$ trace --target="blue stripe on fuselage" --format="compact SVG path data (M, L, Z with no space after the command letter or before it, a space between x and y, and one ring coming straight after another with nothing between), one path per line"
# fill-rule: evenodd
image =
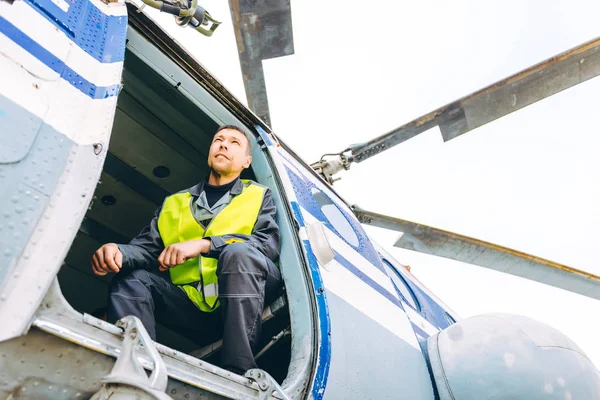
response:
M312 391L313 398L319 400L323 398L329 374L331 355L331 325L325 290L320 272L318 263L308 240L303 240L314 286L319 317L319 327L320 343L318 361L318 367L315 373L314 381Z
M51 0L24 0L62 31L78 46L88 54L102 63L123 62L126 36L127 16L111 16L106 14L87 0L65 0L69 6L66 13Z
M420 335L422 338L426 339L431 335L425 331L419 326L415 324L415 323L411 321L411 323L412 327L416 334Z
M405 312L404 307L399 299L398 299L391 293L372 279L367 275L353 265L353 264L338 253L334 251L335 253L335 260L365 283L387 299L393 304L401 309ZM431 336L411 320L411 324L416 333L425 338Z
M335 260L365 283L398 307L405 311L404 306L401 301L386 289L380 285L342 256L334 250L335 254ZM431 336L423 330L411 320L415 332L426 338ZM440 327L436 324L432 323L431 319L423 318L439 330L443 329L447 326ZM423 307L423 302L419 302Z
M335 260L345 268L367 284L368 285L391 302L396 306L404 310L402 305L400 301L391 293L383 287L376 282L371 278L334 250L335 254Z
M300 227L305 227L305 222L298 203L296 201L292 201L291 204L292 209L295 217Z
M13 25L4 18L0 16L0 33L5 35L14 42L51 69L60 75L60 77L77 89L88 96L94 99L98 99L110 97L117 95L121 84L110 85L106 87L98 86L86 80L69 67L62 61Z

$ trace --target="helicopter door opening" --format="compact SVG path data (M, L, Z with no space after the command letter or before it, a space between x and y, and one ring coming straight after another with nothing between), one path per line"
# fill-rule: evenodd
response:
M100 277L93 274L90 264L91 256L104 242L127 243L150 222L155 211L168 195L193 186L208 175L207 156L212 136L220 125L230 124L245 127L225 106L194 81L140 34L130 27L123 71L123 89L120 93L108 152L102 174L93 199L58 276L61 293L76 312L89 314L105 320L108 290L113 274ZM285 194L279 190L275 173L257 141L253 146L253 164L241 175L270 188L277 207L282 246L279 264L286 287L276 299L265 306L262 332L255 354L259 368L264 369L287 389L303 392L311 370L313 324L309 291L304 274L304 266L291 219L285 207ZM196 343L163 326L157 325L157 343L215 364L221 343ZM190 99L191 87L198 91ZM172 79L181 79L178 84L172 84Z

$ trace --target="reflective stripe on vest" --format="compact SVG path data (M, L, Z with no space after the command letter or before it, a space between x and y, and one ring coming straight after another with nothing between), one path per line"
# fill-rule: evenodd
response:
M259 214L265 190L263 187L246 180L242 180L244 186L241 193L233 198L230 203L213 218L206 231L195 219L191 209L192 195L188 192L179 193L168 197L165 201L158 219L158 228L165 247L177 243L213 236L221 236L227 234L251 234ZM219 306L218 298L217 259L206 257L197 257L189 260L169 270L172 282L182 288L193 302L203 311L209 312L215 310ZM242 241L235 239L228 242Z

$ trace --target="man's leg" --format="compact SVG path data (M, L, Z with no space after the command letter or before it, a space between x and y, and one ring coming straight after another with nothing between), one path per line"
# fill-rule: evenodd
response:
M242 374L248 370L257 367L253 353L254 348L259 338L261 327L261 316L264 306L265 297L270 298L281 289L281 274L273 262L253 247L243 243L234 243L225 247L219 258L217 273L219 281L219 294L221 313L223 320L223 345L221 349L221 366L234 372Z
M152 339L156 341L156 321L199 343L206 343L217 338L221 331L219 318L218 313L204 313L197 308L182 290L171 282L168 273L152 272L141 269L137 269L129 271L121 271L112 279L108 301L107 314L108 321L112 323L128 315L133 315L140 319Z

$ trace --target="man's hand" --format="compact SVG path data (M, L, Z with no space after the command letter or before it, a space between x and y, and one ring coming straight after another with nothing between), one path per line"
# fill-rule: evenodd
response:
M118 247L115 243L108 243L99 248L92 257L91 264L94 274L99 276L103 276L110 272L118 273L122 265L122 254Z
M162 252L158 258L159 266L159 271L165 271L168 269L184 263L188 259L196 257L201 253L205 254L209 252L211 243L209 239L201 239L173 244L166 247Z

